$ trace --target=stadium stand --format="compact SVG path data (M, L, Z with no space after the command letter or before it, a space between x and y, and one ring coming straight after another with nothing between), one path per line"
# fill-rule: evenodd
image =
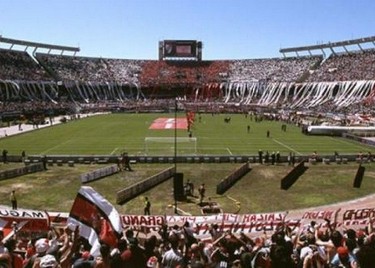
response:
M233 61L230 67L229 81L256 81L263 80L269 82L296 82L300 80L302 76L322 60L322 57L314 56L315 57L285 58L264 59L246 60L241 60Z
M224 60L213 61L175 60L139 60L115 59L36 53L34 57L25 52L2 49L0 53L1 66L0 75L1 101L22 101L37 100L45 102L59 103L67 99L73 100L83 109L89 110L98 108L110 110L132 110L134 106L142 110L165 111L168 100L177 96L185 97L180 101L186 107L209 112L223 110L230 112L243 112L254 107L287 107L293 104L293 108L308 107L322 111L334 108L345 109L348 103L355 108L357 102L364 105L373 103L372 91L374 76L374 50L357 51L346 53L335 54L325 59L321 56L310 56L264 59ZM355 87L357 93L352 95L350 102L341 103L335 100L342 99L343 90L348 87ZM220 110L217 106L225 107ZM360 81L367 81L359 85Z
M102 58L56 55L37 53L36 57L38 61L51 70L54 74L56 81L64 81L62 82L70 81L89 82L98 84L113 83L124 84L129 83L138 84L137 74L140 72L142 60L106 59Z
M322 63L320 67L315 71L311 74L307 81L312 82L324 82L345 81L368 80L375 80L375 50L374 49L370 50L362 51L332 55Z
M0 80L19 81L39 82L42 81L49 81L53 80L39 64L37 64L27 52L3 49L0 49Z
M308 108L314 113L344 112L352 117L358 112L370 113L374 99L375 59L373 50L333 55L325 59L320 56L295 57L291 58L204 61L160 61L94 58L36 53L35 57L25 52L0 49L0 110L3 120L9 118L8 122L23 114L35 122L36 115L56 115L74 113L77 107L83 111L103 110L142 111L163 111L173 106L176 95L181 97L182 108L208 112L241 112L256 111L261 107L268 110L287 108L297 111ZM37 213L0 207L3 218L1 223L9 232L0 231L0 261L6 267L20 267L33 267L34 262L41 267L292 267L339 267L340 262L347 267L373 268L375 255L373 223L373 209L356 209L343 211L319 211L315 217L308 216L297 223L284 221L287 215L280 213L256 215L242 215L242 220L250 216L255 218L248 221L257 235L252 237L242 233L237 220L241 215L224 215L228 218L234 217L230 229L235 232L224 231L208 221L213 218L205 218L193 226L187 217L178 220L173 216L146 216L134 215L135 224L125 225L121 239L108 235L112 230L104 224L100 233L101 244L99 250L88 252L93 248L80 238L78 227L72 230L70 225L55 226L43 225L41 221L49 222L54 219L43 211ZM25 224L24 220L14 223L13 219L21 215L38 218L37 240L19 232L20 224ZM338 213L351 224L366 223L364 228L346 228L345 233L335 228ZM274 119L300 123L298 118L276 113L267 116ZM150 226L156 231L145 236L139 234ZM166 225L166 219L184 224ZM320 212L328 213L331 217L321 217ZM99 219L93 220L95 227L99 227ZM122 215L123 221L132 215ZM142 225L141 231L132 227ZM204 239L196 234L204 232ZM206 230L197 230L205 224ZM331 123L337 120L330 116ZM348 117L352 122L358 119ZM94 201L90 207L97 207ZM219 222L225 222L224 216Z

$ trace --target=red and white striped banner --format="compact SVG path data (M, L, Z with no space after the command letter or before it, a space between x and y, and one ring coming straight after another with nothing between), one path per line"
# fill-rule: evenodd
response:
M86 186L82 186L79 191L75 199L68 218L68 224L80 227L79 232L81 236L87 239L92 246L91 253L94 256L98 256L100 247L99 240L101 240L114 247L117 245L118 238L122 235L122 226L120 216L114 207L104 198L90 187Z

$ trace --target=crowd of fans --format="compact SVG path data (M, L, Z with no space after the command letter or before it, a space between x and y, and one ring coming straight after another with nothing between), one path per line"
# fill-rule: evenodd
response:
M8 50L4 49L0 49L0 80L26 81L49 81L53 80L51 76L49 76L45 70L33 60L27 52L22 51Z
M331 55L328 59L323 62L322 65L311 74L307 81L310 82L335 81L344 81L367 80L374 80L375 76L375 50L364 50L366 51L361 51L342 54L335 55Z
M338 84L342 81L374 80L375 50L370 50L332 55L324 60L319 56L312 56L281 58L207 61L185 60L140 60L118 59L57 55L37 53L33 59L27 52L1 49L0 54L0 101L47 101L58 102L63 98L80 103L95 103L111 101L116 102L122 107L134 100L139 106L139 101L160 98L164 99L178 96L200 102L211 101L227 103L232 102L249 105L259 104L274 105L279 106L278 99L271 98L273 103L264 102L258 103L264 92L273 88L273 84L278 83L279 91L284 94L283 101L288 101L290 92L285 87L292 88L294 83L305 82L310 83L326 81L333 81Z
M73 113L77 111L86 112L110 110L115 111L164 111L175 107L174 99L137 98L139 91L132 95L123 89L108 87L111 93L103 93L103 87L97 87L87 83L103 85L108 83L140 85L148 88L176 86L202 87L204 97L197 102L189 102L184 99L179 100L179 108L184 109L211 112L248 112L242 105L232 102L207 101L207 99L218 100L226 95L221 92L221 83L257 81L276 82L296 82L310 72L307 82L362 80L375 80L375 55L374 50L348 54L334 55L324 61L319 57L247 60L170 62L166 61L111 59L36 54L36 59L49 68L47 72L26 53L8 50L0 50L0 80L10 80L16 83L39 82L55 80L73 84L77 81L85 85L69 86L69 90L78 90L72 96L81 97L87 101L78 103L66 97L56 96L55 100L32 100L31 89L26 90L18 101L3 101L27 87L15 87L8 91L9 83L0 83L1 92L0 112L3 117L19 111L15 116L56 115ZM193 226L186 222L181 226L164 226L159 233L140 237L137 230L127 229L116 247L112 247L102 241L100 252L96 257L90 254L90 246L79 234L79 229L70 230L67 226L60 228L52 228L48 234L25 241L16 235L5 240L0 230L0 267L11 267L15 268L28 267L125 267L137 268L150 267L170 268L183 267L209 267L222 268L239 267L304 268L349 267L367 268L375 266L375 235L372 218L368 227L363 229L339 231L334 224L328 221L323 227L312 221L308 229L293 230L282 224L273 232L264 231L263 235L255 237L242 233L238 235L220 230L219 226L211 225L209 240L203 240L198 237ZM362 107L359 103L344 108L344 113L350 113L354 110L370 112L371 107ZM332 108L332 102L328 101L313 109L318 113L329 113ZM254 104L254 111L259 108ZM41 98L50 96L42 94Z
M70 56L60 56L41 54L37 54L37 59L52 69L61 80L81 81L103 83L109 82L134 83L139 83L143 87L151 87L161 85L199 85L216 82L227 81L252 81L264 80L272 82L293 82L297 80L312 67L321 61L321 57L316 57L288 58L232 60L204 61L171 61L139 60L93 58Z
M331 55L325 60L320 56L313 56L260 59L203 61L187 60L137 60L59 55L37 53L34 58L24 51L0 49L0 80L29 81L40 82L53 80L58 81L74 81L98 83L129 83L138 84L143 87L154 87L160 85L173 85L177 84L184 85L200 85L217 82L228 81L257 81L280 82L314 82L333 81L374 80L374 72L375 50L369 50Z
M94 58L71 56L61 56L42 54L37 54L37 59L42 62L52 70L61 81L80 81L101 83L112 82L130 83L139 84L143 87L152 87L160 85L199 85L216 82L227 81L253 81L264 80L272 82L293 82L297 80L319 62L323 59L316 57L287 58L232 60L204 61L176 61L135 60L117 59Z
M55 103L47 101L29 101L25 102L14 102L0 103L0 112L3 113L18 111L23 112L27 114L29 113L34 114L47 114L45 115L52 114L50 115L57 114L67 114L73 112L75 108L71 102L63 102Z
M58 228L54 227L47 233L28 240L17 237L17 233L13 236L4 240L2 230L0 235L0 267L27 268L31 267L52 268L58 267L77 268L93 267L124 268L144 268L148 267L167 268L236 268L336 268L340 267L359 268L373 268L375 263L375 236L372 219L366 228L337 230L335 224L326 219L326 224L318 224L313 221L305 228L293 230L285 224L281 223L272 231L264 230L262 234L255 236L251 236L244 233L234 234L228 231L224 231L216 224L211 224L209 231L210 236L208 240L198 239L194 227L187 221L183 225L163 226L159 232L140 237L137 229L129 228L124 231L115 246L111 246L105 239L100 240L100 248L94 252L88 241L82 238L78 227L68 226Z
M346 94L342 89L353 85L339 84L352 81L365 80L370 81L374 80L375 50L369 50L332 55L324 60L320 56L259 59L203 61L189 60L134 60L56 55L37 53L34 58L24 51L0 49L0 90L1 112L35 113L35 109L51 111L55 114L65 113L67 109L76 109L118 111L168 111L171 105L165 106L166 99L178 96L183 98L183 107L189 107L198 111L207 112L232 111L237 112L250 111L262 106L278 108L303 106L318 112L328 112L333 109L348 112L360 112L364 109L351 103L365 103L361 98L371 105L375 98L371 90L372 83L355 87L356 93L347 100L340 95ZM329 84L316 86L314 82L325 83L322 81L333 81L338 84L334 87ZM301 83L305 78L304 95L300 94ZM322 97L322 91L330 93ZM354 111L349 107L356 107Z
M36 58L53 72L57 81L71 81L88 82L101 84L117 82L118 83L132 83L137 84L137 75L141 69L140 65L143 61L139 60L126 60L110 59L90 57L66 56L60 55L40 54L36 54Z
M19 125L26 123L36 125L46 124L46 119L51 122L53 117L61 115L68 115L75 114L78 112L75 104L71 102L66 102L62 101L57 103L45 101L26 101L24 102L1 102L0 104L1 126Z
M173 85L171 86L179 85L198 86L212 82L220 82L227 76L229 69L230 61L145 61L142 67L142 72L140 78L140 82L142 86L151 87L158 85Z
M126 100L122 102L110 101L102 101L91 103L84 104L80 104L80 112L85 113L106 112L110 111L111 112L167 112L174 111L175 107L175 100L171 99L148 99L144 100Z
M264 80L270 82L296 82L307 72L323 59L320 57L315 56L313 57L289 58L256 59L254 60L234 60L230 66L229 77L229 81L253 81Z

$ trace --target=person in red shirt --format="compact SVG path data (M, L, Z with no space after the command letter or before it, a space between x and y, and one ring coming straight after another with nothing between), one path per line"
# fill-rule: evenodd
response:
M24 260L21 255L14 252L16 248L17 242L15 239L11 238L12 239L8 239L5 243L5 247L9 250L8 251L10 258L11 267L14 268L23 268L23 262Z

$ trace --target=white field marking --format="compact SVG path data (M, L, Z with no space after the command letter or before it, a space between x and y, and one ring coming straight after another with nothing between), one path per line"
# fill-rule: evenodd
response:
M165 120L165 125L164 129L169 129L174 128L176 124L174 118L167 118L169 119Z
M238 202L239 201L233 198L228 195L226 195L226 197L234 202Z
M70 142L72 139L68 140L58 145L52 147L40 153L42 154L46 154L51 151L54 150L54 149L59 147Z
M114 150L109 154L112 155L120 148L118 147L114 148Z
M283 143L275 139L272 140L274 141L280 145L296 153L300 155L302 155L302 154L291 147L287 145L286 145Z
M177 206L177 210L181 212L185 215L192 216L192 214L187 212L186 212L178 207ZM174 204L173 207L175 208Z
M228 154L233 155L229 148L226 148L226 150L230 153Z

